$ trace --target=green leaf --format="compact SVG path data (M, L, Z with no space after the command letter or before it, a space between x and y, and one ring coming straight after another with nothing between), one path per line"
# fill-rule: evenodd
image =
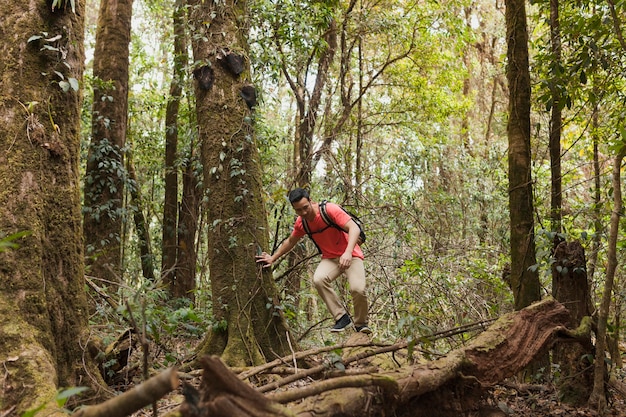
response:
M45 407L45 403L44 403L33 409L31 409L23 413L20 417L32 417L34 416Z
M73 78L68 78L68 80L72 89L75 91L78 91L79 89L79 83L77 79Z
M56 397L56 401L59 406L59 407L63 407L67 401L70 397L81 393L88 390L90 388L86 387L74 387L66 389L65 389L59 392Z
M29 231L22 231L17 233L10 235L0 239L0 252L10 249L16 249L20 246L12 241L14 241L29 235L33 232Z
M68 92L70 88L70 83L66 81L61 81L60 80L59 85L64 92Z

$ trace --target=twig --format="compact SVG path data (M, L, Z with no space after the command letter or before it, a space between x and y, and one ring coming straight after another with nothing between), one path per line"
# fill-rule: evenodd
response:
M311 349L286 356L250 369L244 372L242 372L238 375L239 379L244 380L258 374L268 370L276 366L287 363L293 358L297 360L313 355L327 352L348 347L360 347L383 346L391 346L387 344L379 344L368 342L370 343L347 343L331 346L327 346Z
M257 388L259 392L267 392L309 376L315 375L328 369L329 365L325 363L324 364L313 367L297 374L291 375L280 380ZM357 355L347 358L341 362L345 365L349 365L350 363L358 361L368 357L400 349L405 348L407 344L406 342L402 342L395 345L387 346L369 351L363 352ZM355 347L354 345L347 347Z

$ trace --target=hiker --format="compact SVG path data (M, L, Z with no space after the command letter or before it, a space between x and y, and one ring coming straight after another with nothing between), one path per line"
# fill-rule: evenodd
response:
M335 321L332 332L341 332L352 324L352 320L332 286L333 281L343 273L347 276L354 307L354 324L356 331L368 334L372 332L368 325L368 303L365 292L366 284L362 250L357 243L360 239L361 229L348 213L337 204L325 203L325 213L321 213L319 204L311 200L307 189L297 188L289 193L288 198L298 217L295 222L292 233L278 248L274 254L262 253L256 257L257 261L269 267L282 256L290 251L303 236L309 235L322 254L322 258L314 274L313 283L320 296L326 304ZM327 214L329 222L325 221L321 214Z

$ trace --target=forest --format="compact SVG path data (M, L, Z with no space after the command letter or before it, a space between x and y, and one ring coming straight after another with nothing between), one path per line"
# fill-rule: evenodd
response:
M0 417L93 416L361 416L626 416L626 380L621 357L626 348L620 324L626 291L624 260L625 227L621 175L626 149L626 2L614 0L323 0L38 0L0 4L0 330ZM309 190L312 202L335 202L356 216L367 237L363 244L369 334L354 326L341 332L330 331L336 319L316 290L315 271L322 258L314 241L305 236L286 254L264 268L258 257L276 253L295 231L301 211L286 197L295 187ZM356 314L351 286L342 275L332 284L347 312Z

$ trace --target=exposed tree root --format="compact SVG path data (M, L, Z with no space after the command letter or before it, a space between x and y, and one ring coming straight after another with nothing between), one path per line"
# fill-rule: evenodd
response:
M556 339L570 336L564 327L569 317L564 306L550 299L501 318L467 346L435 361L424 364L403 367L394 370L360 375L343 376L319 381L305 386L264 395L240 380L259 372L260 367L249 371L239 377L227 370L217 357L203 358L202 363L204 370L200 394L190 397L198 399L181 407L182 415L187 417L252 415L257 416L380 416L394 414L400 416L460 416L479 408L481 396L485 389L519 372L550 347ZM301 378L319 375L329 365L321 365L313 369L300 371L279 381L263 386L260 390L265 392L280 388ZM350 355L341 361L346 366L382 352L397 349L398 345L389 345ZM344 346L350 350L359 345L358 333ZM272 366L285 365L287 361L274 361ZM289 409L277 403L289 403ZM262 369L271 369L270 364Z

